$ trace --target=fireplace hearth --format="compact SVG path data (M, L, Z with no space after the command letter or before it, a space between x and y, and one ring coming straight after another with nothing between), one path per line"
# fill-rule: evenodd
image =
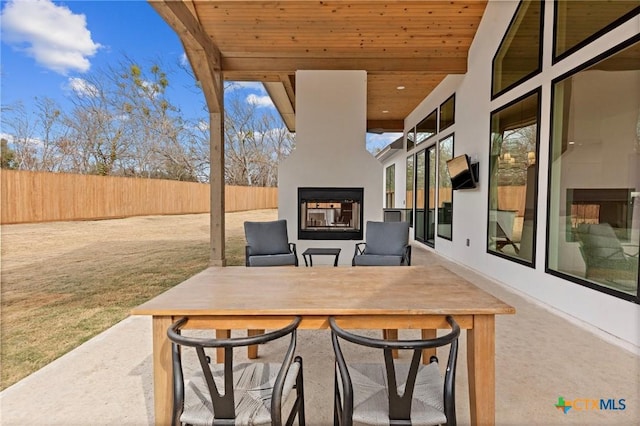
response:
M363 236L362 226L363 220L363 202L364 188L337 188L305 187L298 189L298 239L303 240L361 240Z

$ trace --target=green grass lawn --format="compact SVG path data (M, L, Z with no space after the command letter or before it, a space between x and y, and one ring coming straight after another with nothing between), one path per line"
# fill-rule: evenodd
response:
M3 226L1 307L2 335L0 356L2 360L1 389L6 388L127 317L132 308L174 286L207 267L209 262L209 243L208 216L191 215L196 219L182 220L180 216L123 219L91 222L64 222L62 231L55 230L55 224L42 225L46 231L42 231L37 224ZM227 217L226 253L227 265L244 265L244 245L243 220L251 220L251 214L247 212ZM83 244L63 239L74 226L87 228L91 234ZM272 211L258 211L258 221L276 216ZM24 247L26 260L20 261L14 259L21 243ZM39 241L50 246L38 253ZM62 240L59 244L52 242L57 236Z

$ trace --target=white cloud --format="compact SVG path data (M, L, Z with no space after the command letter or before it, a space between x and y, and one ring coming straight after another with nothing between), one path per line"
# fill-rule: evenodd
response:
M189 61L187 56L185 52L183 52L180 57L179 60L180 64L183 66L189 66Z
M94 85L81 78L73 77L68 79L68 88L77 94L82 97L96 97L98 94L98 89Z
M227 89L232 91L235 90L248 90L260 93L261 94L266 94L266 91L263 86L262 82L254 82L236 81L228 82Z
M259 96L254 94L250 94L246 97L246 101L250 104L257 105L255 106L262 107L272 107L274 106L272 101L270 97L266 95L262 96Z
M91 32L87 29L85 15L75 14L66 6L56 5L50 0L9 0L2 11L0 17L0 21L2 29L2 40L16 49L24 52L35 59L37 63L60 74L65 75L70 71L86 72L90 67L89 59L102 46L91 39Z

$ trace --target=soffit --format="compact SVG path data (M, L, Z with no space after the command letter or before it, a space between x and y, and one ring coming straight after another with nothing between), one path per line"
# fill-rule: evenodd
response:
M368 75L367 100L367 127L402 132L404 118L449 74L462 74L466 72L468 51L486 6L487 0L409 1L232 1L150 0L154 7L176 31L182 40L195 73L198 79L211 79L212 69L221 71L224 80L272 82L267 91L276 94L274 102L291 130L295 130L295 70L366 70ZM203 84L210 108L217 93L207 93L208 84Z

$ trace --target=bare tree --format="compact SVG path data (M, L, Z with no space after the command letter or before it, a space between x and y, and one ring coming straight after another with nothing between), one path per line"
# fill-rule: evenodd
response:
M33 170L64 171L89 174L135 176L208 182L210 174L209 129L208 116L186 119L178 108L168 98L171 70L157 61L142 65L126 57L114 66L91 71L82 78L70 79L72 108L64 112L53 100L46 98L36 99L34 112L27 111L23 104L3 106L2 131L8 135L5 152L13 152L12 166L20 169ZM277 186L277 166L293 149L294 138L273 115L270 109L264 108L241 97L233 83L227 83L225 117L225 178L227 183L239 185ZM193 85L184 90L196 89L200 91L194 78ZM203 114L207 110L202 97Z
M10 144L14 153L14 164L19 169L35 171L58 171L60 154L58 146L66 131L63 122L62 112L56 102L48 97L34 99L34 111L28 111L22 102L3 108L2 120L3 132L9 135L6 147Z
M61 160L63 156L61 149L61 145L66 138L68 130L64 124L64 120L62 111L59 105L51 98L43 97L45 98L36 98L36 123L38 131L40 135L40 169L48 171L60 171L64 170L64 166Z
M277 186L277 168L280 161L287 157L294 145L294 137L281 124L277 122L271 112L252 103L231 94L227 91L225 106L225 179L227 184L253 186Z

